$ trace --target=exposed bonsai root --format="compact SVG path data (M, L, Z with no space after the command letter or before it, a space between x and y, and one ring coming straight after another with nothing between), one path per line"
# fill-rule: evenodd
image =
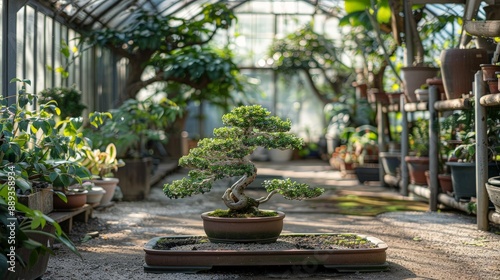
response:
M257 173L254 171L250 177L246 175L243 176L229 188L225 192L222 197L223 201L228 208L232 210L239 210L248 209L252 207L257 208L260 203L256 200L250 198L244 194L245 188L252 182L253 182L256 177Z

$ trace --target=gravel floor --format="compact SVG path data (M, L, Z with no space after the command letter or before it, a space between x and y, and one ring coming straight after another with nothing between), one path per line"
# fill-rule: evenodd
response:
M286 213L284 233L354 233L373 236L388 244L387 259L390 270L385 272L349 273L339 273L315 267L305 266L282 267L220 268L195 274L153 274L144 272L144 244L152 238L160 236L193 235L203 235L200 213L222 207L220 198L225 186L218 186L206 196L197 196L181 200L170 200L163 195L160 187L154 187L148 199L140 202L119 202L114 207L94 212L94 218L87 224L76 224L71 236L77 244L83 258L81 259L59 246L55 248L56 256L51 257L48 269L43 279L202 279L421 279L500 279L500 229L494 227L488 232L476 230L475 217L453 211L427 212L394 212L381 214L374 217L342 215L335 214L323 203L321 207L306 201L289 201L276 196L263 208L280 210ZM331 170L326 163L319 161L294 162L294 166L259 163L259 174L282 175L325 187L328 195L344 192L398 195L390 190L374 185L360 185L355 180L344 178L336 171ZM186 171L182 170L167 177L166 182L184 176ZM87 233L99 234L91 239ZM260 191L251 189L258 196Z

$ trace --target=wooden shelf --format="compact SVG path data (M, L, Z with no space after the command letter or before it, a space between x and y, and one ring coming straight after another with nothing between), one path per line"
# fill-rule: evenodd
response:
M73 219L87 223L89 218L91 218L93 209L93 205L87 204L79 208L71 210L65 211L55 211L48 214L52 219L59 223L64 232L68 233L72 231Z
M487 94L481 97L480 100L480 104L484 106L496 106L500 105L500 93L495 93L497 94Z
M471 109L472 107L472 103L470 99L458 98L460 99L446 100L438 101L434 103L434 108L438 111L447 111L456 110Z
M416 103L408 103L404 105L404 108L406 112L426 111L428 110L428 102L420 102Z

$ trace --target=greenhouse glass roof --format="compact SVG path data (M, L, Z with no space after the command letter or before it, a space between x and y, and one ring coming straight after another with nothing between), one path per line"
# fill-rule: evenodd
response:
M56 10L58 14L66 19L69 23L81 27L96 29L107 27L108 28L119 29L131 23L138 15L140 10L156 14L161 14L165 16L173 16L181 18L191 18L195 16L200 12L203 5L211 3L225 2L230 9L234 9L250 0L227 0L223 1L219 0L145 0L49 0L47 2L51 9ZM303 2L307 3L326 13L333 11L337 7L343 5L343 0L304 0ZM276 12L278 13L286 11L288 0L273 1L271 12Z

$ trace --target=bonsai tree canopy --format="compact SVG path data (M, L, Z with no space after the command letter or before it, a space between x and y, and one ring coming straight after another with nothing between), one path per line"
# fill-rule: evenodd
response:
M164 194L170 198L181 198L210 191L214 181L232 177L241 177L238 181L225 191L222 198L230 213L256 213L260 204L269 200L274 194L279 193L288 199L301 199L317 197L322 194L324 190L320 188L310 187L306 184L294 182L289 179L285 180L268 180L263 183L269 195L259 198L250 198L244 192L245 188L256 179L257 168L247 157L259 146L271 149L289 149L300 148L303 144L303 140L289 132L292 123L288 120L283 120L275 116L270 116L270 112L259 105L237 107L222 117L225 127L214 129L214 138L205 138L199 141L197 148L191 149L189 154L183 157L179 161L180 166L192 169L186 178L164 185Z

